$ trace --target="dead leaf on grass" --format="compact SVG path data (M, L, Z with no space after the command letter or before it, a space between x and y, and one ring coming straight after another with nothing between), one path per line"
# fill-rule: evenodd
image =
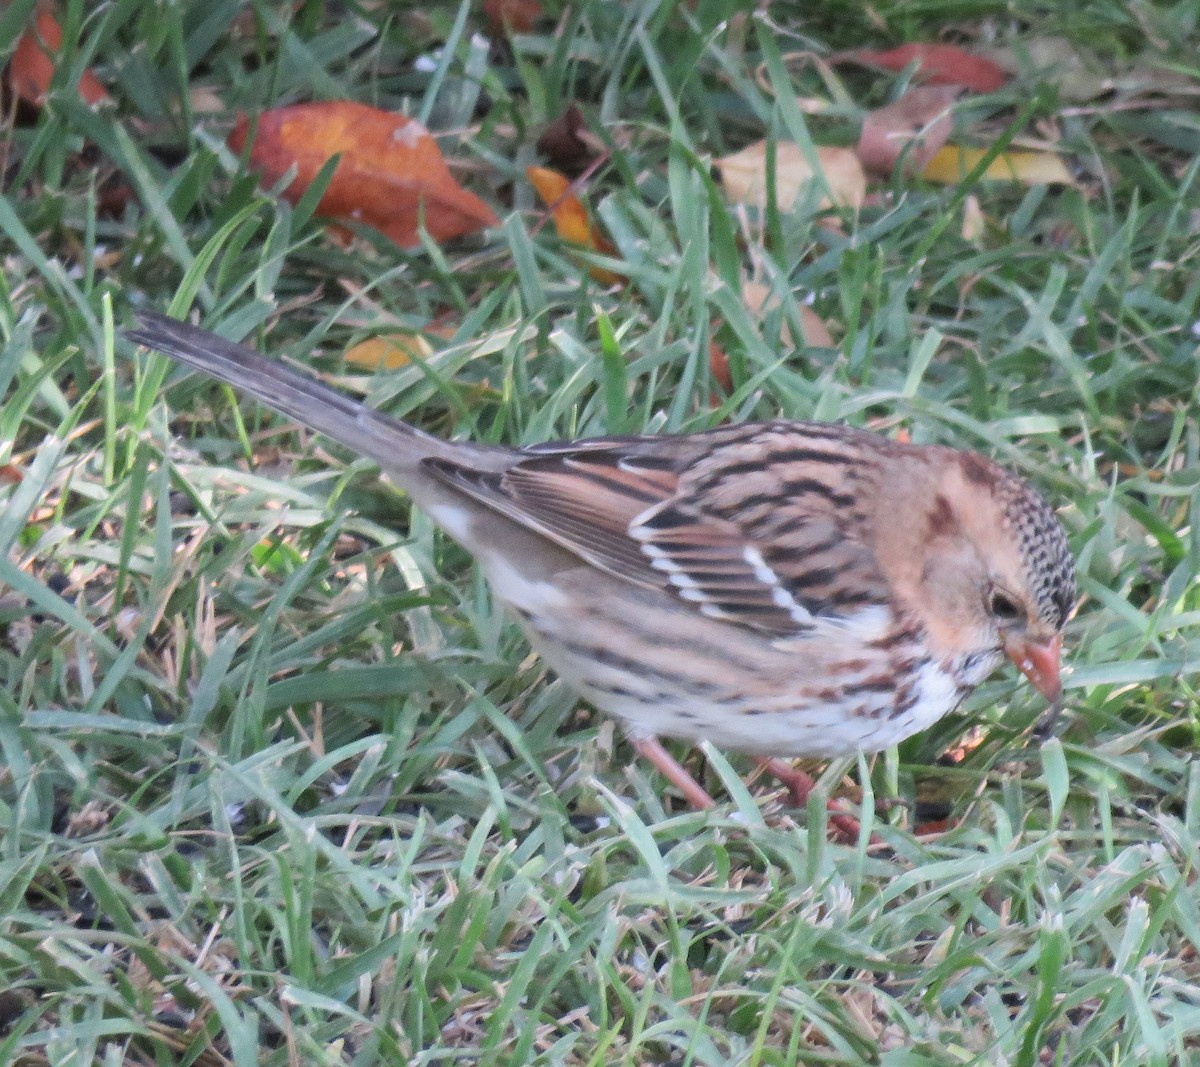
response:
M422 224L435 241L445 241L498 223L496 215L481 199L461 186L453 177L435 140L420 123L408 117L349 101L330 101L277 108L259 115L249 156L250 165L262 172L265 184L276 184L295 166L296 176L283 194L294 203L299 200L331 157L340 155L338 166L318 205L318 214L338 220L373 226L403 248L420 244L419 228ZM228 141L232 150L242 152L250 135L250 122L242 115Z
M500 38L513 34L526 34L532 30L543 13L543 8L539 0L483 0L483 11L492 38Z
M606 147L587 127L586 122L578 105L572 103L562 115L545 129L538 139L536 146L540 154L546 158L553 168L569 175L578 175L594 161L606 153Z
M14 93L28 103L40 108L45 104L57 66L62 45L62 28L51 12L44 10L37 14L31 27L24 32L18 41L9 64L7 80ZM80 77L77 88L81 99L90 107L112 99L91 69L85 69Z
M933 85L952 85L983 93L993 92L1003 87L1008 81L1008 75L1001 67L984 56L972 54L957 46L937 43L908 43L883 52L865 49L843 52L831 58L833 62L852 61L899 72L916 63L918 80Z
M783 211L789 211L799 198L816 182L822 193L819 203L821 210L835 205L858 209L866 196L866 177L855 151L839 147L818 147L814 148L815 160L800 144L782 141L775 145L775 189L778 207ZM727 200L765 210L768 192L767 173L768 141L756 142L729 156L714 160Z
M891 104L868 112L864 119L857 151L864 169L889 176L901 161L908 173L920 173L946 142L953 130L952 106L960 91L956 86L916 86Z
M388 334L366 339L347 350L343 358L348 363L371 371L399 369L413 362L427 360L433 353L433 348L421 334L404 332Z
M742 302L755 318L760 321L771 311L779 306L778 298L769 286L759 281L747 280L742 283ZM806 304L800 302L799 309L803 346L833 348L835 343L827 326L818 314ZM782 343L792 348L796 347L788 324L785 320L781 325L780 338Z
M981 179L991 181L1010 181L1032 186L1046 184L1075 186L1077 182L1068 170L1062 158L1054 153L1035 151L1007 151L999 155L984 171ZM924 169L922 176L928 181L944 184L957 184L980 163L986 153L986 149L946 146L937 152Z
M616 255L617 249L592 220L585 205L572 190L571 183L565 176L549 168L531 166L526 169L527 177L544 203L548 206L556 231L561 239L569 243L606 255ZM600 266L589 266L589 271L596 280L607 286L623 280L621 275Z

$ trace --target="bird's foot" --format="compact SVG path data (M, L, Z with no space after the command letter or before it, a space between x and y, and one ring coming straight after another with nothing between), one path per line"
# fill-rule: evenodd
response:
M760 767L786 787L790 795L793 805L798 808L805 808L810 794L816 787L816 782L809 774L780 758L758 757L756 761ZM829 822L841 840L850 843L857 841L862 830L859 820L840 810L837 801L830 799L826 804L829 815Z

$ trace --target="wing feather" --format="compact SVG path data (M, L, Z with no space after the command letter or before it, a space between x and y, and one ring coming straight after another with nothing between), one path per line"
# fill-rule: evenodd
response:
M887 603L887 585L869 547L854 535L854 514L848 509L850 468L843 453L830 450L827 470L815 445L808 445L800 461L793 438L787 441L789 467L775 486L777 502L772 508L738 507L738 497L757 502L772 491L769 467L748 468L744 457L747 447L764 448L743 429L724 446L720 439L701 454L675 454L676 463L666 462L662 438L597 440L582 447L551 445L529 449L503 472L473 470L442 459L427 460L425 466L436 478L545 536L594 565L633 583L669 592L703 614L779 638L808 634L821 623L842 621L865 608ZM722 477L722 470L736 470L738 481ZM759 430L766 437L779 429L769 426Z

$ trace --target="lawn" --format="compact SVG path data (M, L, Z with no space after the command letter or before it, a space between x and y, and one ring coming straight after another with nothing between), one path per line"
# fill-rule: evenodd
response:
M1200 661L1200 269L1200 16L1192 0L1148 4L937 1L867 5L544 1L541 18L510 38L474 5L75 2L59 6L63 57L43 105L9 103L0 238L0 1064L217 1065L530 1064L1166 1067L1200 1058L1200 725L1195 680ZM290 360L432 433L513 444L607 433L674 431L775 416L837 420L989 454L1034 482L1057 509L1077 557L1082 603L1066 634L1066 709L1052 740L1032 736L1045 702L1008 666L934 728L879 756L816 766L824 794L863 815L858 841L837 840L820 797L800 811L742 755L674 748L721 801L713 812L690 812L618 733L541 666L461 550L363 460L120 338L135 305L198 311L204 324ZM1066 185L982 179L983 163L946 183L901 170L873 180L860 208L822 204L822 186L765 212L731 203L713 162L759 140L853 148L865 113L900 98L923 74L836 61L839 53L913 41L1008 49L1014 70L1000 87L955 102L953 143L1055 154L1070 172ZM466 236L401 247L362 224L339 234L314 215L315 193L291 205L225 143L238 114L336 98L418 117L498 222ZM574 102L588 129L580 192L610 245L583 252L562 239L526 176L540 134ZM10 55L35 5L16 0L0 11L0 43ZM364 367L362 341L393 336L389 369ZM89 70L112 98L90 107L74 88ZM771 291L763 311L746 295L748 279Z

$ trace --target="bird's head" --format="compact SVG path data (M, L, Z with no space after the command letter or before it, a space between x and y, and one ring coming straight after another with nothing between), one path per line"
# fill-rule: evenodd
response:
M1064 532L1049 506L1026 482L982 456L945 449L931 449L925 491L913 493L905 504L914 514L915 539L910 544L913 565L904 580L907 605L924 626L936 655L945 662L957 664L971 685L982 680L1005 654L1052 704L1061 698L1060 662L1062 631L1076 600L1074 564Z

